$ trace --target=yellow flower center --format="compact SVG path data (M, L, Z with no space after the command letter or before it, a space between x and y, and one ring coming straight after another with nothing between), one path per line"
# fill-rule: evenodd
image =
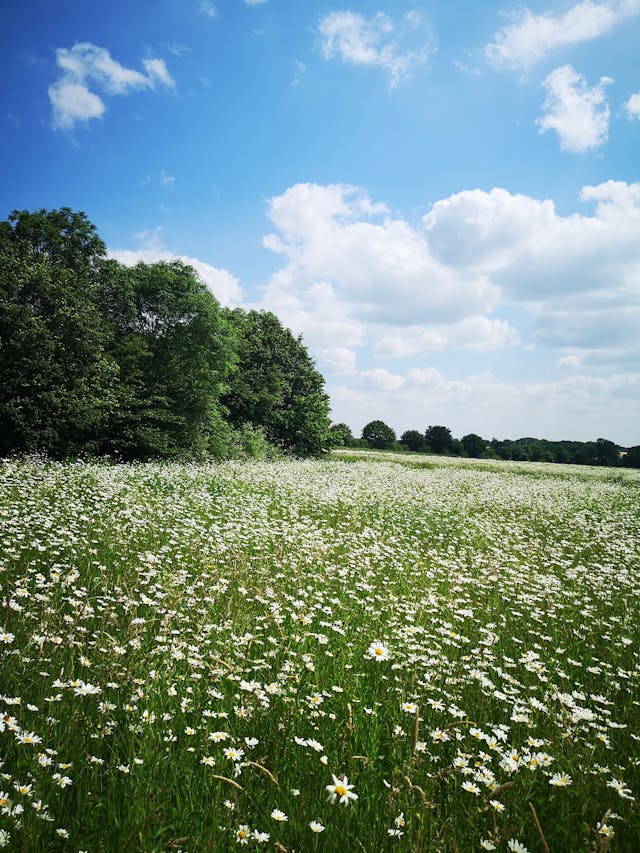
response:
M342 785L336 785L335 787L335 791L339 796L343 796L347 794L348 793L346 788Z

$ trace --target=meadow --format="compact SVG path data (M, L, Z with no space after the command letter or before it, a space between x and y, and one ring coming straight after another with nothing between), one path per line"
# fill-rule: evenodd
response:
M35 459L4 461L0 474L0 847L13 851L225 851L242 848L287 851L637 851L640 847L640 480L639 472L379 454L335 453L325 460L197 464L56 463Z

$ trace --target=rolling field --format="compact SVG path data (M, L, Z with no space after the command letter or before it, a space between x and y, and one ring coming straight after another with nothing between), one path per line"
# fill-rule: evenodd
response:
M0 466L0 847L18 851L224 851L237 848L285 851L637 851L640 847L640 481L639 472L342 452L326 460L262 463L111 465L12 460Z

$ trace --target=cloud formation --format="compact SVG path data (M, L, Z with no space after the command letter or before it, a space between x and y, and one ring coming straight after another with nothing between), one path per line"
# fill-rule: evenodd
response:
M409 77L417 66L426 62L433 50L431 38L425 36L419 14L413 10L407 13L399 25L383 13L379 12L369 18L350 11L334 11L321 18L319 25L322 52L325 59L339 58L346 63L354 65L378 67L387 72L392 86Z
M632 95L630 97L625 104L625 110L629 119L640 119L640 92Z
M542 132L553 129L559 136L561 149L576 153L583 153L607 142L610 113L606 100L605 87L614 81L610 78L604 77L593 87L588 86L584 77L575 71L571 65L564 65L551 72L542 83L548 93L542 109L546 111L536 122Z
M86 42L75 44L72 49L60 48L56 50L56 63L61 72L59 79L49 87L48 92L52 108L52 124L55 129L72 130L78 122L83 122L102 117L105 111L104 96L125 95L135 90L152 89L159 85L172 89L175 84L163 60L156 58L149 58L143 61L144 73L124 66L112 58L108 50ZM99 95L91 89L98 89Z
M640 0L609 0L605 3L592 0L583 0L559 16L548 13L535 14L525 7L516 14L512 22L496 33L493 39L484 49L485 58L496 67L525 70L561 48L593 40L609 32L621 21L640 12Z

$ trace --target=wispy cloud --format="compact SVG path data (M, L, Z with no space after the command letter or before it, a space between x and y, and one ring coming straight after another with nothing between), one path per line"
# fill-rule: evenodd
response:
M89 43L75 43L72 49L60 48L56 50L56 62L61 72L59 79L49 87L48 92L53 111L52 122L54 129L72 130L78 122L85 122L102 116L106 109L103 96L124 95L136 90L156 88L157 83L167 88L173 88L175 84L163 59L150 58L143 61L144 73L127 67L112 58L108 50ZM99 94L91 89L99 89Z
M328 60L336 57L349 64L381 68L389 74L391 85L395 86L402 80L410 77L415 68L427 61L433 50L432 37L425 32L420 15L414 11L407 12L399 25L386 15L380 12L369 18L350 11L335 11L321 18L319 28L323 57Z
M569 64L553 70L542 82L548 93L543 108L546 112L536 122L542 132L549 130L555 130L559 136L561 149L573 152L582 153L602 145L607 141L610 111L606 102L605 87L612 82L611 78L604 77L593 87L588 86L583 76L579 74Z
M218 10L216 6L209 0L201 0L200 5L200 9L203 13L209 17L214 19L218 17Z
M563 47L593 40L612 30L619 22L640 12L640 0L607 0L603 2L582 0L560 16L550 13L534 14L526 7L516 14L513 21L495 34L493 40L484 49L485 58L494 65L499 67L525 70L555 51Z

